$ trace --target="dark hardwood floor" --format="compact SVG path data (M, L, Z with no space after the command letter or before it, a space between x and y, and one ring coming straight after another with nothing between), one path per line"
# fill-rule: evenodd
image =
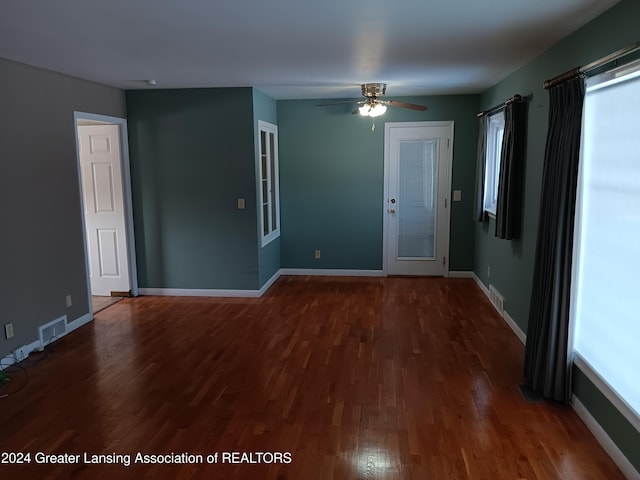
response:
M244 479L248 480L381 479L527 479L619 479L623 476L571 408L552 403L526 403L516 385L522 382L523 347L471 279L282 277L261 299L232 299L144 297L126 299L95 315L95 321L75 331L23 362L27 373L13 368L10 384L0 391L11 395L0 400L0 452L30 452L31 464L0 466L1 478L104 479ZM135 463L136 454L175 455L162 460L185 460L180 454L202 455L203 464ZM81 455L78 464L37 463L36 453ZM86 463L95 454L118 461L117 465ZM207 456L218 453L217 463L207 464Z

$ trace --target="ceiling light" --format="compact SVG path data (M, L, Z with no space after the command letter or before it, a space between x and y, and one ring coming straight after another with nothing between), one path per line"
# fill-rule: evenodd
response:
M359 113L363 116L377 117L385 113L387 109L387 106L377 103L373 105L369 104L362 105L359 109Z

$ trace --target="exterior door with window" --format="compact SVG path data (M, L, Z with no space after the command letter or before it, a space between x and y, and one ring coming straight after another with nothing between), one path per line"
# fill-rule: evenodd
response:
M448 196L450 180L451 146L453 135L453 122L418 122L414 123L386 123L385 128L385 171L386 179L385 212L385 227L386 273L392 275L411 275L442 276L448 272L449 204Z

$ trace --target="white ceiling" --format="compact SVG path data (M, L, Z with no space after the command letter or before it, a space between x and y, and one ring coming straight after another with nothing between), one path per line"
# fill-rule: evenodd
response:
M480 93L620 0L443 0L436 2L423 0L107 0L19 0L2 2L0 9L0 57L18 61L124 89L254 86L276 99L359 97L359 84L367 82L387 82L387 96ZM157 79L156 87L144 86L143 79Z

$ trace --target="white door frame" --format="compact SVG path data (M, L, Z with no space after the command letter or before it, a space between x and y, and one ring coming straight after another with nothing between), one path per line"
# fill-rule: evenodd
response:
M450 227L450 216L451 206L450 197L452 176L454 121L424 121L422 122L385 122L384 150L384 192L382 213L383 217L383 275L388 276L388 240L389 224L388 203L390 159L390 130L394 127L405 127L409 128L420 127L449 127L449 132L450 144L447 150L448 154L445 158L440 159L440 163L439 167L443 168L446 176L445 181L446 186L445 199L445 220L444 247L442 253L446 259L443 268L443 276L448 278L449 274Z
M118 126L120 138L120 153L125 221L125 228L127 251L127 264L131 294L136 297L139 293L138 289L135 246L130 170L129 151L127 128L127 120L123 118L74 111L73 115L74 121L74 130L76 145L77 169L80 192L82 225L84 245L85 269L88 296L89 312L93 317L93 312L88 250L87 243L86 223L84 213L84 200L82 192L82 176L79 151L78 125L79 121L86 120L98 123L114 125Z

